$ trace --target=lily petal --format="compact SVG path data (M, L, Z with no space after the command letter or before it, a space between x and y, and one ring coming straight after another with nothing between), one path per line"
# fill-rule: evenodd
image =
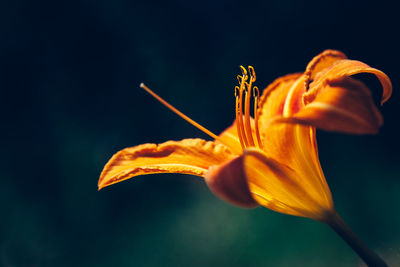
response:
M361 82L351 78L350 76L361 73L370 73L376 75L383 87L382 104L390 98L392 91L391 81L386 74L359 61L348 60L343 53L333 50L326 50L312 60L308 65L304 74L288 75L278 79L265 90L261 102L262 107L259 112L260 122L259 126L262 132L266 133L272 119L276 122L309 125L326 130L357 134L376 133L383 122L382 116L373 102L370 90Z
M200 139L185 139L180 141L169 141L158 145L154 144L145 144L124 149L116 153L105 166L101 174L98 184L99 189L112 184L140 175L163 173L176 173L189 174L199 176L204 176L208 168L213 165L219 165L236 157L224 145L213 142Z
M272 83L264 90L259 103L260 107L258 111L260 132L266 134L266 127L268 127L269 120L277 116L282 116L284 112L284 108L286 100L290 91L294 89L294 87L299 87L304 89L303 85L300 80L302 76L301 72L292 74L286 75L277 79Z
M246 208L252 208L258 206L258 204L253 198L248 186L246 176L244 172L243 156L240 156L222 165L210 167L208 171L205 176L205 180L208 186L213 193L222 199L234 205Z
M290 117L278 117L275 122L283 122L310 125L325 130L356 134L377 133L379 128L383 123L383 118L373 101L371 94L367 87L361 82L348 77L343 77L327 81L325 85L318 90L318 93L311 103L307 104L296 113Z
M349 76L360 73L370 73L375 74L383 86L382 104L390 98L392 91L392 86L390 80L386 74L359 61L343 59L334 61L331 66L324 69L319 68L318 64L315 65L309 64L308 71L310 79L315 79L309 86L309 90L303 94L304 107L290 118L278 119L282 122L298 123L311 125L326 130L357 134L376 133L383 122L382 116L374 104L370 90L361 82L351 78ZM316 72L317 69L321 71Z
M378 69L372 68L368 65L362 62L354 60L339 60L335 62L329 67L322 70L316 74L313 82L311 83L307 92L304 96L304 103L307 104L313 101L314 98L318 95L320 90L322 90L326 83L331 80L335 80L344 77L348 77L356 74L363 73L370 73L375 75L379 80L382 85L383 89L381 104L387 101L390 97L392 93L392 85L390 80L387 75Z
M291 215L306 217L318 220L323 220L328 212L333 211L333 205L332 201L326 201L324 192L318 191L310 191L306 183L303 183L302 178L306 178L302 174L297 172L288 166L277 161L269 157L261 150L250 148L245 151L244 160L245 171L250 190L254 199L262 205L275 211Z
M236 122L234 120L234 123L220 134L219 137L220 140L229 145L229 147L232 151L238 155L242 154L242 149L239 138L238 138ZM216 143L221 143L217 140L215 140Z
M308 88L310 81L314 80L317 74L323 70L329 67L335 62L342 59L347 59L346 55L340 51L334 50L326 50L321 53L313 58L309 63L306 68L305 75L305 88Z
M305 91L304 84L305 76L300 74L291 74L278 79L266 89L267 93L264 93L263 100L259 115L260 128L263 135L263 150L267 156L283 164L296 171L302 179L301 183L305 184L309 191L318 192L323 192L326 204L332 202L330 191L323 174L319 161L314 127L294 124L281 123L276 119L290 117L302 109L304 105L301 100Z

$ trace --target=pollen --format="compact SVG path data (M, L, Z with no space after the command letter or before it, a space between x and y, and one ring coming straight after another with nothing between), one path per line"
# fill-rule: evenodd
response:
M235 90L236 106L235 104L236 121L238 136L241 145L243 149L250 147L256 147L261 148L262 144L259 132L258 125L258 118L259 96L259 91L258 87L252 85L256 80L256 75L253 67L248 65L248 70L242 66L240 66L242 74L237 76L239 86L235 86ZM254 130L251 123L250 109L251 105L251 98L253 98L254 114ZM256 139L257 145L255 142Z

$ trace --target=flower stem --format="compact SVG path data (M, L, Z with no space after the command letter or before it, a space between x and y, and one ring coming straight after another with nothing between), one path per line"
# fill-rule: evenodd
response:
M375 253L363 244L361 240L356 236L346 224L340 216L336 212L330 216L328 220L324 222L331 227L339 236L343 238L346 242L360 257L368 266L373 267L387 267L388 265Z

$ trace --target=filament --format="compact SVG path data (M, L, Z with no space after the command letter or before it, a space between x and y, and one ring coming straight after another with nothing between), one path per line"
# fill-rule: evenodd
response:
M258 123L259 114L258 116L259 100L259 92L258 87L254 87L253 90L253 96L255 100L254 107L255 126L255 129L257 141L259 148L261 148L263 147L259 132Z
M236 110L235 108L236 116L236 123L238 136L242 149L245 149L245 145L243 141L242 131L240 121L239 123L240 111L240 93L240 89L237 85L235 88L236 104Z
M251 87L251 79L250 82L247 86L245 101L245 127L248 140L250 146L255 146L254 141L252 135L252 130L250 120L250 109Z
M240 84L239 93L239 98L236 99L236 119L238 130L238 136L241 141L241 145L243 143L242 147L243 149L249 146L249 143L246 136L246 133L243 122L243 114L242 110L243 100L243 92L245 89L245 82L248 78L246 69L242 66L240 66L242 71L242 76L239 75L238 78Z

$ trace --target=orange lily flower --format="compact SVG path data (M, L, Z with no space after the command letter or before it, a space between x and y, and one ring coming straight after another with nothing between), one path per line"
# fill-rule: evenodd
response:
M295 73L279 78L266 88L260 98L258 88L253 86L256 79L254 69L249 66L248 71L242 67L242 75L238 76L239 86L235 86L236 104L236 119L233 125L217 136L177 110L145 86L140 86L180 116L212 137L215 141L208 141L201 139L186 139L179 141L170 141L160 144L145 144L124 149L115 154L105 166L99 180L99 189L118 182L140 175L162 173L176 173L189 174L204 177L209 188L218 196L228 202L243 207L253 207L261 205L275 211L291 215L306 217L329 224L338 232L335 226L340 220L335 210L330 191L319 162L315 133L317 128L325 130L356 134L367 134L376 133L383 122L382 116L374 103L369 89L361 82L350 76L361 73L372 73L378 78L383 88L382 104L390 98L392 90L390 79L384 73L361 62L347 59L343 53L333 50L326 50L310 61L304 73ZM254 120L250 115L250 107L254 105Z

